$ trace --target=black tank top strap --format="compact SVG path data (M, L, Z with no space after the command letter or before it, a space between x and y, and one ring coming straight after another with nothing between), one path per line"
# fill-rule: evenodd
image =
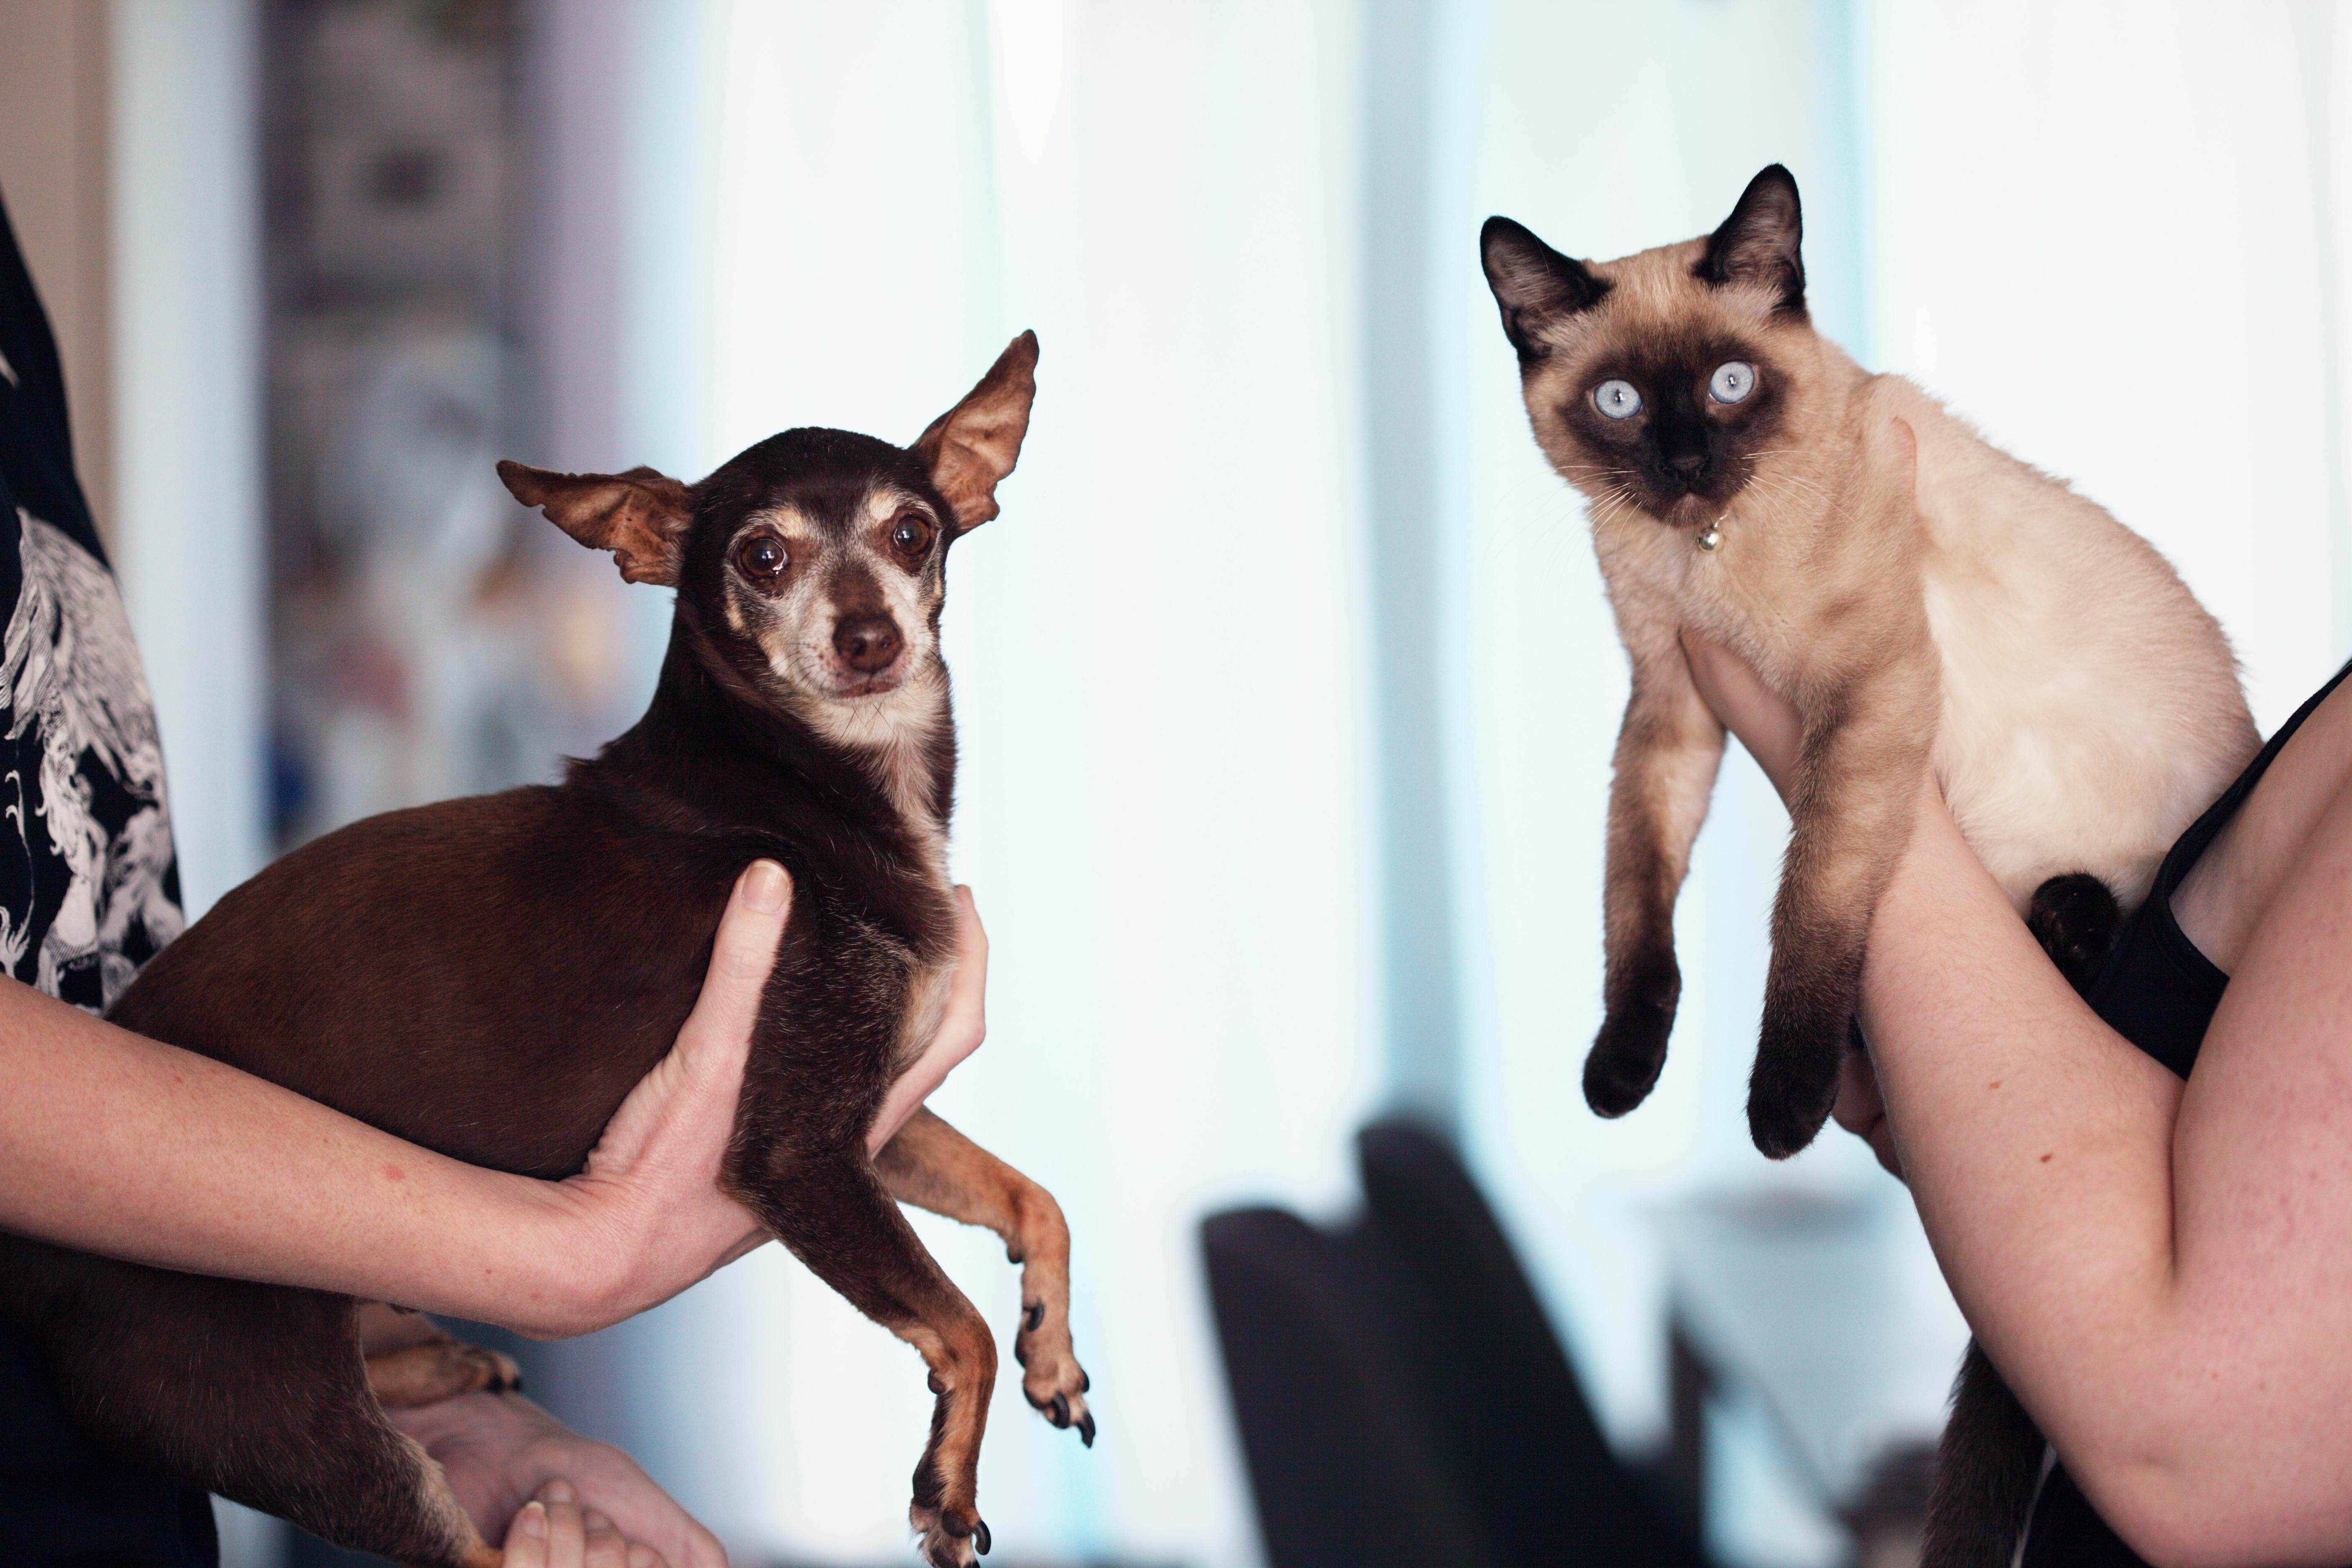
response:
M2352 669L2349 663L2288 719L2228 790L2179 838L2160 867L2149 894L2129 922L2085 994L2090 1005L2105 1022L2179 1076L2186 1078L2229 978L2181 932L2171 909L2172 897L2202 854L2236 813L2285 743Z

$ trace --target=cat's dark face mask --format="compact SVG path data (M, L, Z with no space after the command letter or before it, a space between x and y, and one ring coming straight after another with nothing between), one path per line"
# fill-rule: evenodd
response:
M1715 523L1755 476L1759 460L1786 443L1794 380L1765 342L1788 327L1806 328L1801 217L1794 181L1776 165L1757 176L1725 225L1706 239L1597 269L1559 253L1511 219L1491 218L1482 236L1483 262L1520 367L1537 433L1564 476L1594 500L1596 515L1631 508L1672 525L1701 529Z
M1753 476L1759 454L1769 451L1781 428L1789 380L1761 348L1729 335L1697 332L1683 342L1652 336L1580 357L1579 371L1568 387L1557 389L1560 426L1573 437L1591 473L1587 493L1621 499L1665 521L1701 527L1717 520Z

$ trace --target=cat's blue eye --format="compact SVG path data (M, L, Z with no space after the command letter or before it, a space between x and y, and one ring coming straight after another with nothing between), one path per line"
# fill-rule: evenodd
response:
M1612 379L1602 383L1592 392L1592 401L1598 411L1607 417L1620 420L1631 417L1641 410L1642 399L1638 391L1631 383L1622 379Z
M1727 405L1738 404L1746 398L1753 389L1756 382L1756 373L1752 366L1743 362L1725 363L1714 371L1709 383L1709 395L1715 401Z

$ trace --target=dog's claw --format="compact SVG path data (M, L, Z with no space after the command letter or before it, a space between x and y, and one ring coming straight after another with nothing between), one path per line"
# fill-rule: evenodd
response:
M1049 1418L1055 1428L1066 1428L1070 1425L1071 1415L1068 1400L1066 1394L1057 1392L1053 1397L1049 1409Z
M972 1535L974 1548L978 1554L984 1556L990 1552L992 1544L991 1533L984 1521L976 1521Z
M1043 1300L1029 1304L1024 1320L1024 1331L1034 1333L1041 1328L1045 1319L1045 1306Z
M1095 1419L1090 1412L1078 1418L1077 1428L1083 1446L1090 1449L1094 1443L1097 1430Z
M1090 1376L1085 1373L1082 1368L1080 1374L1079 1387L1081 1394L1090 1393L1091 1387Z

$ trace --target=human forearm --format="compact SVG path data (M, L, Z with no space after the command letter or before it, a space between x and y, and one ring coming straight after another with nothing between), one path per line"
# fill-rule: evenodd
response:
M2189 934L2233 974L2185 1087L2100 1023L2064 986L1960 837L1937 791L1923 779L1912 846L1873 921L1862 1011L1878 1070L1853 1063L1839 1118L1900 1159L1948 1279L1977 1329L2104 1517L2157 1563L2340 1563L2352 1554L2352 1430L2341 1418L2352 1374L2342 1347L2352 1341L2352 1085L2342 1044L2352 993L2352 700L2337 698L2314 716L2206 856L2173 910ZM1706 697L1786 794L1797 748L1795 713L1724 648L1686 638L1686 653Z
M1924 794L1915 847L1877 915L1865 973L1864 1019L1903 1164L1931 1241L1970 1323L2098 1510L2145 1557L2158 1563L2340 1563L2352 1548L2345 1480L2352 1452L2342 1420L2352 1266L2345 1261L2340 1099L2297 1055L2331 1053L2343 998L2313 996L2302 1027L2284 1005L2297 988L2261 973L2285 944L2267 919L2256 927L2252 959L2210 1028L2196 1079L2188 1087L2095 1018L2041 954L1930 792ZM2315 909L2281 910L2284 924L2312 931L2344 892L2305 885Z
M1930 784L1924 784L1911 845L1874 919L1864 975L1863 1019L1905 1173L1945 1271L1972 1326L2060 1444L2074 1426L2109 1445L2146 1411L2151 1374L2171 1329L2173 1268L2170 1140L2179 1100L2179 1081L2101 1022L2067 986L1965 844Z
M157 1266L328 1289L467 1317L554 1327L591 1316L618 1282L598 1277L599 1258L579 1256L574 1197L553 1184L478 1169L424 1150L250 1075L126 1032L13 981L0 985L0 1225L26 1235Z
M663 1300L767 1237L745 1210L718 1188L755 1018L789 906L790 884L779 867L762 861L740 878L717 933L703 989L672 1050L627 1097L579 1175L554 1184L485 1171L441 1157L221 1064L131 1035L9 981L0 984L0 1227L149 1264L348 1292L553 1337L599 1328ZM869 1151L884 1142L983 1037L987 942L968 891L960 889L960 958L943 1018L929 1048L895 1087L869 1137Z
M779 866L760 861L740 878L716 934L703 988L672 1049L628 1095L578 1175L555 1184L484 1171L431 1153L253 1077L111 1027L13 982L0 982L0 1165L11 1178L0 1193L0 1226L80 1248L163 1266L336 1290L493 1322L547 1338L589 1331L661 1301L765 1237L754 1220L716 1185L762 992L789 910L790 883Z

